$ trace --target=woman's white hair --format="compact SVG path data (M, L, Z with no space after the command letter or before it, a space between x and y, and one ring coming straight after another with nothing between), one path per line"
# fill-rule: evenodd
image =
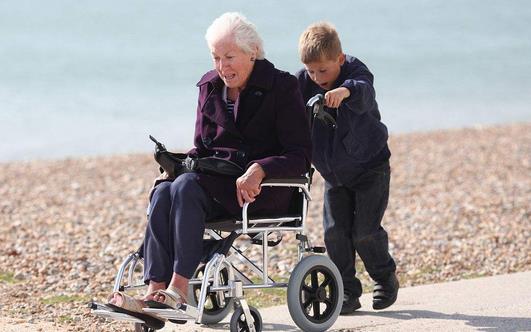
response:
M206 31L205 38L210 49L214 43L224 37L228 36L232 36L236 44L245 52L250 53L256 50L256 58L260 60L264 59L265 53L263 47L263 42L256 29L255 25L249 21L246 17L239 13L235 12L227 12L215 19Z

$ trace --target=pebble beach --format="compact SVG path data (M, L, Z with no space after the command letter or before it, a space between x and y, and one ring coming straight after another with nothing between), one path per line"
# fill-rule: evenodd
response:
M141 244L146 222L147 194L159 170L149 153L56 160L0 163L0 295L0 323L20 324L22 332L29 325L29 330L110 331L129 331L132 325L102 320L91 315L86 303L93 299L104 302L112 288L117 269L123 259ZM531 123L391 135L390 140L392 176L390 202L382 224L389 234L390 249L398 267L398 274L402 287L531 270ZM281 278L287 278L296 261L294 236L288 235L270 255L270 271ZM308 225L309 236L313 245L323 245L321 220L323 181L317 172L314 177ZM360 265L362 282L365 290L371 290L372 284ZM260 247L250 249L251 258L261 254Z

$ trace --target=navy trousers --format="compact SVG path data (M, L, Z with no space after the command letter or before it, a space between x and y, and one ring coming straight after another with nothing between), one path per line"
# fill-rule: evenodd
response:
M176 178L173 182L164 182L158 185L151 199L148 222L144 240L144 280L147 284L151 280L168 284L172 278L173 272L190 279L198 266L203 253L203 236L206 220L228 215L224 208L209 197L198 183L194 173L185 173Z
M362 294L361 282L356 277L355 259L356 251L364 264L367 271L373 280L383 281L396 271L396 265L388 250L388 238L387 233L380 224L388 203L390 176L389 162L385 163L379 166L362 172L350 184L334 187L325 181L324 208L324 237L328 255L337 266L342 276L345 290L358 297Z

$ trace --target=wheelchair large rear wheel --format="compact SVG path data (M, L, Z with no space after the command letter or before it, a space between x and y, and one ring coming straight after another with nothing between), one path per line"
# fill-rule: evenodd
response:
M343 296L343 284L339 271L335 265L328 257L319 255L312 255L304 258L297 264L292 273L289 280L287 292L287 302L289 311L292 318L296 325L304 331L313 332L325 331L333 325L339 316L342 304Z
M229 314L233 307L234 298L226 298L222 296L221 300L215 292L208 292L201 322L203 324L215 324L221 321ZM201 284L190 285L188 289L188 303L193 306L197 307L198 305L201 289ZM225 268L220 271L220 281L222 285L228 285L228 270ZM197 278L202 279L204 274L205 266L203 265L198 268L192 278Z

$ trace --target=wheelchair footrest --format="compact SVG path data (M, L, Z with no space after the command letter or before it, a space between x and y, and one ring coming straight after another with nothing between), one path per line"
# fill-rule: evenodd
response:
M138 318L128 315L128 314L116 312L111 309L103 304L95 303L90 304L91 309L91 313L97 316L104 318L135 323L144 323L144 321Z
M180 308L176 309L167 309L147 308L143 308L143 311L147 313L154 314L159 317L164 319L173 320L197 320L199 315L199 311L194 307L186 304L182 304Z

